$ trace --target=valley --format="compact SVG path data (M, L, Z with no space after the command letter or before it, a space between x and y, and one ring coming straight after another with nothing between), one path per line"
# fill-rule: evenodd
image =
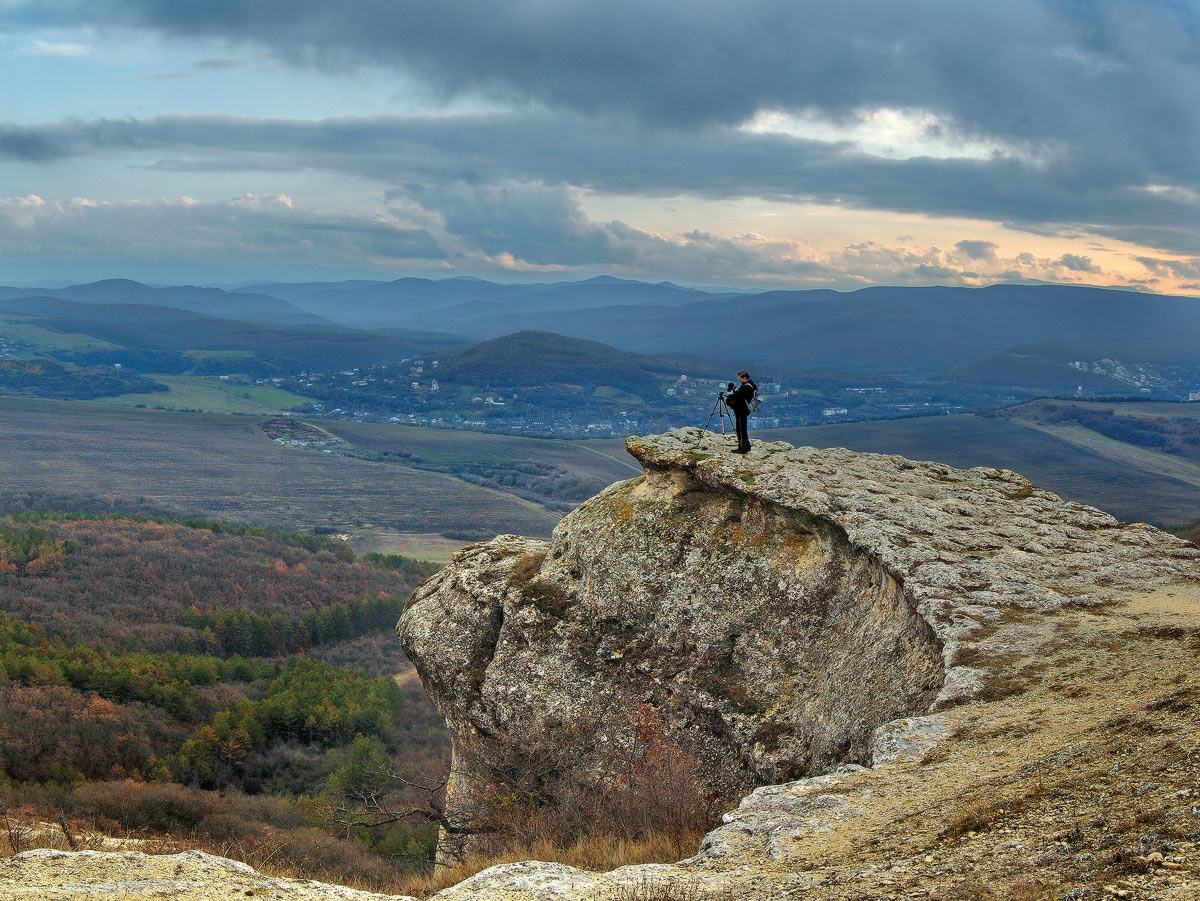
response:
M391 635L408 592L437 566L403 557L356 556L337 539L206 522L122 514L24 513L0 521L0 797L9 848L20 851L47 820L75 847L100 833L130 848L182 844L221 853L339 872L343 880L380 883L395 878L397 855L408 855L407 870L422 868L434 834L427 824L411 823L349 836L327 816L356 747L363 747L434 783L445 773L445 739L438 719L416 681L394 678L411 669Z
M509 531L545 537L563 513L609 484L638 473L619 439L559 440L382 423L311 420L318 433L338 440L291 447L262 428L273 417L129 408L71 401L0 398L0 481L7 497L46 492L54 509L73 509L79 498L108 498L108 509L203 516L308 532L349 535L354 548L444 560L459 545ZM985 465L1013 469L1067 498L1095 505L1123 519L1169 525L1192 522L1200 513L1200 488L1190 476L1192 461L1090 433L1086 441L1048 432L1031 419L1041 415L1037 404L1016 407L997 415L932 416L751 432L754 439L887 453L966 466ZM1195 421L1196 406L1129 404L1128 409Z

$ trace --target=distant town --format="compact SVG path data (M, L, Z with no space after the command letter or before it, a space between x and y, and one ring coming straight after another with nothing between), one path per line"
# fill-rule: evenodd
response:
M561 437L608 437L705 424L728 380L682 374L657 380L657 395L646 402L629 394L625 407L619 390L613 388L608 399L595 397L599 389L559 385L478 388L439 378L440 359L428 356L403 360L397 364L321 372L303 371L296 375L246 381L261 385L270 385L319 399L301 409L305 415L342 420L371 421ZM763 407L750 421L754 430L858 420L946 414L1019 402L1028 394L962 390L950 397L944 385L929 386L885 380L880 384L795 383L767 378L758 382ZM1129 385L1134 395L1179 397L1177 379L1183 375L1147 365L1108 360L1072 362L1068 366L1080 372L1101 373ZM1200 400L1200 388L1184 394L1190 400ZM1079 396L1093 395L1081 385L1072 394Z
M234 372L193 377L234 386L262 386L280 389L311 400L292 409L308 417L338 420L400 423L435 427L568 438L617 436L661 431L688 425L721 427L718 399L729 380L701 372L638 371L632 378L618 363L577 375L569 361L560 364L536 385L491 360L466 371L451 358L427 354L385 364L321 370L310 368L268 376ZM1137 362L1103 358L1057 362L1057 391L1028 380L1020 385L1021 372L989 373L987 379L904 381L884 375L819 372L776 376L768 370L757 379L763 406L750 422L752 430L852 421L949 414L1007 406L1038 396L1108 397L1117 396L1200 402L1200 368L1178 364ZM123 362L75 373L89 385L115 374L128 382L127 391L165 390L149 371L137 376ZM0 361L0 367L31 368L35 346L16 336L0 334ZM64 380L70 376L71 364L50 363ZM27 382L36 374L12 372ZM1003 388L1006 377L1018 386ZM118 386L103 393L120 393ZM44 382L50 375L38 370Z

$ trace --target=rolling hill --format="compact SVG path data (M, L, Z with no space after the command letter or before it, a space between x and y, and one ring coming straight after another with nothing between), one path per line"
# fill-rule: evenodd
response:
M109 279L56 289L36 289L0 287L0 299L14 299L33 296L47 297L84 303L127 304L177 308L221 318L280 325L331 325L330 321L306 311L283 299L265 294L242 292L234 293L211 287L185 286L155 287L127 279Z
M286 284L266 283L244 289L285 299L311 313L347 325L362 328L375 328L422 323L421 327L455 332L458 325L505 317L511 314L534 315L542 312L596 308L619 304L676 306L714 296L707 292L666 283L651 284L604 275L583 281L542 284L500 284L479 279L458 277L444 279L404 278L378 283L345 282L330 284ZM498 334L516 330L502 328ZM535 322L524 328L538 328Z
M61 333L89 335L133 352L235 351L247 354L252 363L242 362L238 371L273 373L311 368L335 368L396 361L410 355L460 346L467 342L455 336L442 333L417 332L415 337L403 333L383 335L329 324L278 325L227 319L176 307L129 303L83 302L48 296L0 299L0 315L11 315L37 327ZM109 353L101 358L83 357L82 362L115 362L122 355Z

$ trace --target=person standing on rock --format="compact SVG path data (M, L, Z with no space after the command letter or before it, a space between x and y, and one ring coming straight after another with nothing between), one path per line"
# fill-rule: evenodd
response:
M748 437L748 416L757 406L756 398L757 386L750 377L746 369L738 372L739 386L729 393L726 403L735 416L738 445L734 452L743 454L750 452L750 441Z

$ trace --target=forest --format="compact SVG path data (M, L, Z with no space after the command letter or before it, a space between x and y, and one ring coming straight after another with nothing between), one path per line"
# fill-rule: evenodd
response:
M414 821L348 830L330 817L357 743L387 757L390 766L436 785L446 768L446 736L416 680L395 678L411 668L391 635L409 591L437 567L394 555L356 555L332 538L214 522L116 513L56 513L24 511L0 519L0 800L11 843L21 844L19 821L61 823L77 833L99 830L229 852L228 842L241 842L240 857L253 859L269 842L272 855L340 873L360 884L384 884L397 870L427 866L435 834L428 822Z
M39 359L7 359L0 362L0 393L31 397L88 399L132 393L164 392L168 390L167 386L131 371L109 366L94 365L81 367L43 358Z

